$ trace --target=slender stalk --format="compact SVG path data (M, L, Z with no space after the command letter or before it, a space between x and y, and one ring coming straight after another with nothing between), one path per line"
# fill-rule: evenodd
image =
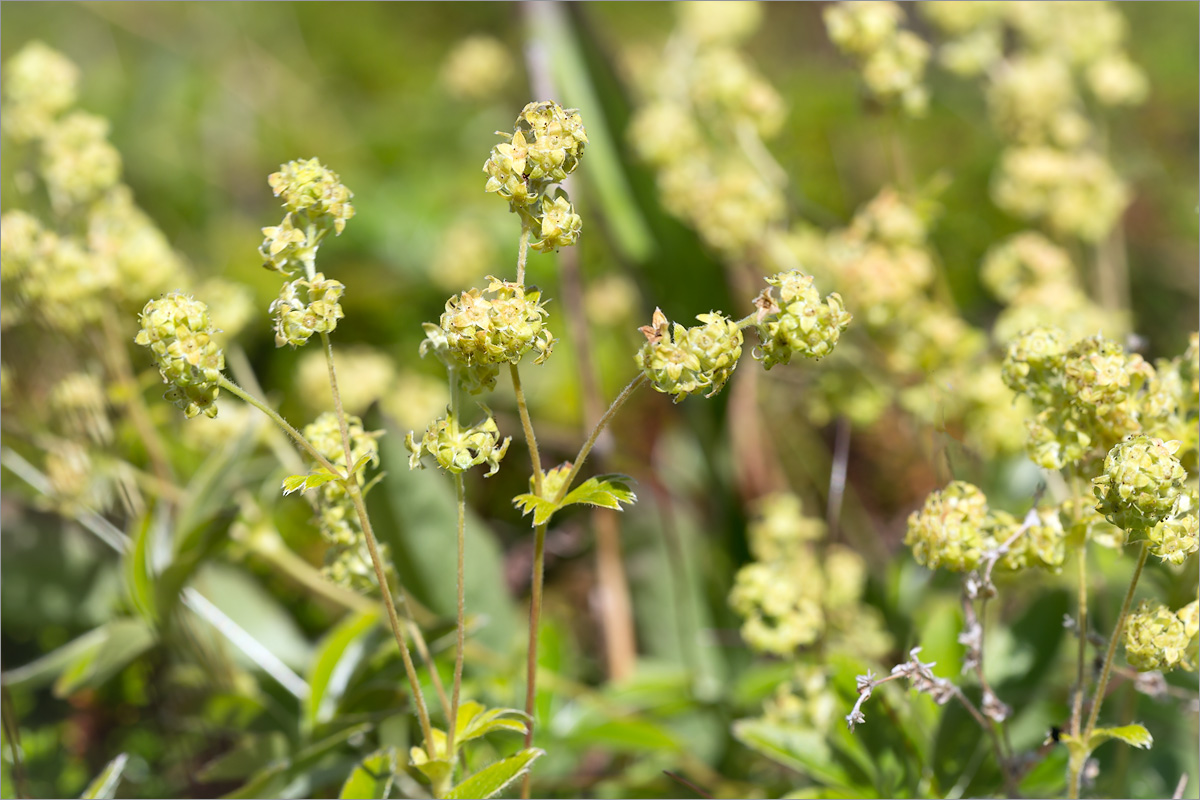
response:
M571 469L558 494L552 501L559 502L565 497L588 455L593 448L600 435L615 415L633 393L646 379L645 373L639 373L620 393L597 423L581 447L572 465Z
M454 675L452 687L451 707L447 728L446 758L453 764L454 760L457 719L460 700L465 644L465 487L463 475L459 472L454 474L457 498L457 593L456 646Z
M345 477L345 472L334 465L314 448L301 433L288 423L278 412L255 397L242 389L227 378L221 374L218 380L219 386L228 391L265 414L283 430L315 461L321 466L340 478Z
M523 218L522 223L522 230L519 242L518 257L516 271L516 283L523 286L525 282L525 271L528 254L530 231L529 224Z
M544 477L537 440L530 417L527 404L519 374L518 364L510 363L509 367L520 418L532 465L533 484L534 494L540 496Z
M526 695L525 712L528 718L528 726L525 738L525 748L532 747L534 735L538 640L542 602L545 552L545 543L547 524L537 526L535 533L535 547L532 573L530 618L528 642ZM526 772L522 786L522 798L526 800L530 799L531 774Z
M1071 733L1076 736L1080 734L1082 722L1082 713L1086 674L1087 628L1089 624L1087 610L1087 574L1086 543L1082 543L1078 549L1077 555L1078 563L1078 612L1077 623L1078 643L1076 681L1071 721Z
M1125 596L1117 622L1110 637L1105 659L1096 689L1084 734L1085 742L1094 731L1114 662L1116 650L1126 621L1136 587L1148 556L1148 542L1142 541L1140 549L1139 558Z
M353 465L352 450L348 426L338 387L331 343L328 333L322 331L321 338L326 360L333 400L342 440L347 473L344 485L356 509L392 628L400 650L417 709L427 750L431 758L435 758L431 724L425 700L407 644L403 635L390 588L378 549L378 544L371 525L357 475L349 473ZM419 629L413 624L408 627L415 641L421 635ZM401 585L398 595L405 606L405 591ZM436 671L431 663L430 668L431 677L437 681ZM405 617L410 616L405 607Z

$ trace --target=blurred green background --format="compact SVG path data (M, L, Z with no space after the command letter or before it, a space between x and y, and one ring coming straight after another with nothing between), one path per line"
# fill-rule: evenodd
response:
M651 173L630 154L624 135L631 112L628 64L661 48L675 18L667 3L580 3L567 6L563 33L546 32L518 3L124 3L4 3L0 60L38 39L63 52L83 69L79 107L107 118L136 200L201 276L218 275L253 288L257 317L236 337L264 388L290 420L313 414L296 388L299 352L275 349L266 309L278 290L279 277L260 268L261 229L281 215L265 178L287 160L317 156L354 191L357 213L342 236L322 248L319 268L348 286L337 344L368 344L412 370L438 378L439 366L416 359L422 321L436 319L451 289L437 279L447 232L465 221L487 232L488 268L461 277L477 286L488 273L511 278L519 227L502 202L484 194L481 167L496 137L531 98L527 48L553 49L559 34L585 67L586 93L573 83L555 100L579 108L594 139L611 142L616 160L583 162L571 191L586 228L577 254L588 283L621 275L640 289L629 302L601 308L594 320L603 393L610 398L633 376L637 329L659 305L673 318L746 305L696 235L662 210ZM573 682L545 701L569 707L581 722L539 769L555 794L695 796L660 773L674 766L710 786L716 773L769 792L787 790L787 774L747 762L748 752L729 737L728 723L756 708L778 670L753 672L725 599L734 572L747 558L743 511L724 435L729 397L672 407L663 396L644 392L617 429L610 466L637 476L642 503L624 517L623 537L641 662L638 679L602 700L585 693L605 682L590 539L579 520L551 540L546 656ZM784 133L770 147L789 176L797 214L825 227L844 224L889 178L886 139L897 125L918 176L952 175L934 237L956 302L970 321L985 325L998 310L977 279L979 260L995 241L1025 227L994 207L987 192L1001 140L988 126L977 86L933 72L930 114L905 123L869 110L853 67L828 43L818 2L766 5L765 23L746 48L790 108ZM1153 87L1145 105L1111 118L1108 135L1114 163L1136 193L1125 218L1135 325L1149 357L1181 353L1198 319L1200 5L1119 3L1130 25L1129 51ZM89 693L62 699L45 688L12 690L34 796L75 795L118 751L135 753L123 790L133 796L198 796L235 789L241 782L200 768L242 744L238 692L202 696L205 713L174 683L167 699L155 694L164 663L146 658ZM4 472L2 668L21 667L108 619L120 593L117 560L77 528L25 507ZM493 692L519 696L522 664L507 644L520 634L528 579L529 533L507 499L525 489L522 469L509 469L486 483L472 476L468 494L478 516L471 554L476 605L492 617L481 638L494 650ZM422 602L445 615L452 592L447 484L434 475L406 473L401 430L392 428L384 441L387 494L377 502L403 573ZM858 539L878 567L896 551L905 516L941 478L922 433L875 431L854 445L851 514L871 528ZM243 556L205 581L282 660L302 674L340 611L307 595L261 560ZM569 335L555 360L528 376L529 391L550 464L572 457L581 411ZM508 47L514 73L502 88L482 98L455 96L443 79L447 57L465 36L493 35ZM790 473L806 498L823 495L832 430L786 439ZM1160 707L1145 712L1186 735L1136 762L1166 774L1185 765L1193 724ZM300 503L281 505L276 522L292 548L319 564L320 543ZM263 714L244 713L259 728L292 723L294 700L265 680ZM889 621L898 644L910 645L922 620L954 622L938 611L902 606ZM910 563L877 578L875 603L918 595ZM281 795L336 792L341 760L301 782L267 787ZM534 255L528 279L559 298L558 256ZM642 725L617 726L596 710L608 701L644 712ZM389 692L375 686L354 701L363 714ZM517 430L511 401L495 399L502 427ZM1061 590L1046 600L1055 624L1068 605ZM261 479L274 474L259 458L243 473ZM15 202L8 168L0 195L6 210ZM706 643L689 655L688 635Z

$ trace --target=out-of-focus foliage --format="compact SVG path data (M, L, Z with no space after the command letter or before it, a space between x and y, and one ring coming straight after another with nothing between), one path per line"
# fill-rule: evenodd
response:
M888 686L862 705L870 723L846 730L861 674L925 668L987 707L969 659L986 652L986 684L1005 705L1025 796L1063 793L1067 753L1042 742L1070 719L1077 644L1075 546L1088 539L1091 636L1111 633L1131 570L1123 522L1153 542L1102 715L1106 725L1144 724L1152 748L1103 747L1092 796L1169 796L1183 773L1197 797L1196 624L1197 270L1199 19L1195 4L928 3L924 4L140 4L5 4L0 42L2 118L3 535L0 540L3 701L2 796L420 796L428 789L406 767L421 736L366 556L338 557L338 524L278 487L311 467L274 428L238 401L203 381L172 385L173 408L150 351L134 343L146 302L178 289L208 304L202 349L222 348L227 373L303 428L332 407L322 359L277 346L333 329L342 399L382 464L367 504L445 680L453 664L455 488L433 470L410 472L403 437L446 411L445 373L417 349L447 303L509 290L519 230L506 205L516 185L495 137L532 98L578 109L587 127L587 161L527 216L538 224L522 300L554 315L555 357L522 376L547 465L573 458L590 408L578 365L589 357L605 402L644 368L683 403L646 391L631 400L597 450L606 471L578 503L640 501L621 515L617 578L597 523L575 507L535 509L512 395L497 392L480 426L494 453L511 434L514 448L494 477L468 476L466 696L494 709L522 706L531 534L512 497L550 519L535 750L523 750L515 727L472 740L470 793L505 785L531 764L539 796L694 796L672 773L716 796L969 796L1006 790L986 737L962 706ZM315 157L353 188L353 220L342 197L320 256L330 314L306 329L311 285L285 299L263 256L286 269L296 240L265 178L287 161ZM1023 522L1029 535L998 561L983 641L973 642L956 569L978 569ZM765 276L775 276L774 317L741 336L715 308L751 313ZM663 352L682 338L711 347L711 363L672 375ZM637 328L651 318L702 321L653 344ZM1134 457L1108 466L1104 456L1129 433ZM1048 482L1037 520L1016 518ZM774 367L732 369L743 349ZM820 296L796 288L793 269L815 277ZM802 342L821 362L785 365ZM1105 736L1144 746L1139 733L1114 727ZM433 426L420 445L440 459Z

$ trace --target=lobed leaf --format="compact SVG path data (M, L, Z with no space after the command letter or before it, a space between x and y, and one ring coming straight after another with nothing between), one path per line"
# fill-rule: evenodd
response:
M340 477L323 468L319 468L306 475L292 475L285 478L282 483L282 489L285 496L297 491L303 493L309 489L318 487L330 481L336 480Z

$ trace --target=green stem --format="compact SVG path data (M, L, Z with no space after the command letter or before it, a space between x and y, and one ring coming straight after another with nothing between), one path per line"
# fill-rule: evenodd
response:
M525 282L525 271L528 254L530 232L529 223L522 219L522 230L519 242L519 246L516 273L516 283L523 286Z
M525 712L528 718L528 726L525 738L525 748L531 747L534 739L534 729L537 671L538 634L540 623L543 589L545 543L547 524L537 526L535 533L535 548L532 572L530 616L528 646L526 694ZM530 797L531 775L527 771L522 786L522 798L526 800Z
M446 756L453 766L455 758L455 740L463 670L465 641L465 484L462 472L454 474L457 498L457 592L456 649L454 675L452 687L451 707L447 728Z
M633 393L646 379L645 373L639 373L620 393L594 427L575 458L569 473L553 502L558 503L565 497L588 455L593 448L600 435L611 420Z
M1078 736L1081 732L1083 700L1085 690L1088 617L1087 610L1087 579L1086 540L1078 549L1078 610L1077 623L1078 645L1076 682L1071 723L1071 734Z
M1117 622L1110 637L1105 659L1097 686L1084 735L1085 742L1089 739L1095 728L1107 685L1111 674L1117 648L1128 614L1136 587L1148 556L1148 542L1142 541L1138 561L1123 602Z
M401 653L407 675L413 694L425 741L427 753L434 759L434 742L432 738L432 728L425 700L408 647L402 632L389 584L358 480L358 475L349 472L354 462L347 420L340 396L336 375L331 341L327 332L321 332L321 338L326 360L334 406L339 425L348 477L343 484L354 504L364 534L390 622ZM416 625L409 625L410 631L415 640L422 636ZM398 595L402 604L405 604L405 589L399 585ZM436 669L430 664L431 675L436 682ZM410 616L406 607L405 618Z
M268 416L279 427L284 431L315 461L321 466L340 478L344 478L345 474L342 470L334 465L314 448L301 433L292 426L275 410L239 387L222 374L217 381L220 386Z
M541 462L539 449L536 437L529 414L528 408L519 374L518 364L510 363L510 373L512 381L520 418L531 460L532 468L534 494L540 496L542 489L544 474Z

